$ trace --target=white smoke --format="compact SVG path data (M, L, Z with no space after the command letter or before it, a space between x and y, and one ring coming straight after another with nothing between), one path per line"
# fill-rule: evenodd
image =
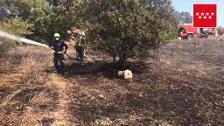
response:
M49 48L47 45L39 43L40 42L35 42L35 41L24 38L19 37L5 32L1 31L0 32L0 37L9 39L24 43L34 45L43 47L48 48Z

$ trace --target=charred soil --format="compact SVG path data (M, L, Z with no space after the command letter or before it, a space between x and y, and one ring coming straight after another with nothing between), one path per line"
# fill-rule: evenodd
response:
M95 57L94 62L87 62L85 65L66 59L66 71L64 75L59 75L55 73L52 62L52 53L48 50L35 47L20 47L4 56L0 60L0 125L44 125L87 126L91 125L95 126L102 125L129 125L138 126L150 125L154 126L161 125L184 125L182 126L197 125L201 126L208 125L224 125L224 54L224 42L204 40L198 40L194 41L175 41L165 46L161 51L160 60L149 63L135 62L129 62L127 67L134 72L134 80L130 82L116 77L116 69L114 69L114 65L106 62L102 62L101 56L88 56Z

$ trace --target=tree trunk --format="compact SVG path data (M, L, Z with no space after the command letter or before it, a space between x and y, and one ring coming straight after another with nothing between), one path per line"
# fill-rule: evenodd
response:
M116 63L116 57L115 56L111 57L113 58L113 63Z
M103 58L103 62L105 62L105 56L104 52L102 56Z
M120 69L124 69L125 67L125 61L121 58L120 57L118 64L118 66Z
M119 57L118 65L120 69L125 69L126 57L124 54L123 55Z
M127 58L126 53L126 48L123 44L122 46L122 49L120 54L119 59L118 65L120 69L125 69L125 63Z

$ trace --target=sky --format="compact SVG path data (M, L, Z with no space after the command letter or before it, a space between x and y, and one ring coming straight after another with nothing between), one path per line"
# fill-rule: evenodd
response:
M192 15L193 13L193 4L217 4L217 26L221 26L224 27L224 0L172 0L172 3L173 5L176 10L181 12L182 11L186 11L191 13Z

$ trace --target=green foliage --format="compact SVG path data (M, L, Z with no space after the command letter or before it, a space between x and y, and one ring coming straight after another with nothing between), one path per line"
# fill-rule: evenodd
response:
M217 28L217 31L219 35L223 35L224 33L224 28L220 26L220 27Z
M192 18L193 18L191 14L188 12L176 12L177 20L178 18L179 22L183 23L187 23L188 24L192 23Z
M9 19L1 23L0 24L0 29L7 32L20 36L24 36L29 35L33 32L31 32L31 28L33 25L31 24L27 22L29 21L25 21L18 17L14 17L16 18Z
M6 4L5 8L8 8L10 12L14 15L15 15L28 22L33 24L32 29L31 29L33 33L31 37L37 36L40 34L37 33L42 32L41 29L43 29L43 26L37 24L41 24L43 21L44 20L40 20L45 17L45 10L49 9L48 8L48 3L46 0L13 0L4 0L5 6ZM40 37L42 36L38 36Z
M174 39L176 36L177 23L176 18L177 18L176 15L174 8L173 9L171 0L138 0L141 5L147 10L152 12L154 14L158 24L158 28L160 31L160 37L164 38L163 39L163 40L167 40Z
M53 38L52 37L55 32L59 32L65 39L66 31L69 29L73 26L74 26L76 21L75 20L74 13L72 8L73 6L72 2L76 2L73 0L61 0L59 5L58 6L54 6L47 0L14 0L10 2L8 2L7 6L12 13L18 15L23 19L28 21L34 24L32 28L32 30L33 34L29 36L31 38L37 41L41 41L44 42L49 41Z
M172 8L168 14L162 16L161 9L165 10L164 6L161 6L162 9L156 7L154 8L146 8L145 3L141 4L136 0L115 0L111 1L107 0L85 0L80 3L79 8L81 8L78 16L76 17L81 17L81 21L86 23L84 24L88 29L91 41L94 48L107 53L112 56L118 56L120 59L120 65L123 66L127 58L133 57L142 58L146 58L150 50L159 48L163 44L167 41L164 40L171 39L176 31L176 22L171 13L172 12ZM159 6L161 3L155 0L153 1L158 3ZM167 3L168 5L171 3Z
M11 12L12 13L17 14L24 19L30 19L37 18L39 16L44 14L46 9L48 9L48 2L45 0L14 0L10 2L5 2L7 3L7 7ZM4 0L6 1L8 0Z
M5 31L11 33L15 35L22 36L26 36L31 34L32 33L30 28L33 26L32 24L28 23L28 22L21 19L22 18L14 17L16 18L9 19L4 21L0 23L0 29L1 31ZM8 50L13 47L15 47L16 43L11 40L3 39L1 39L0 44L0 50L1 54L5 53Z
M50 12L46 14L46 15L39 19L41 20L37 21L39 22L36 26L36 30L37 28L44 37L48 41L52 39L53 34L56 32L60 33L64 39L66 38L67 30L68 30L72 27L76 25L76 20L75 16L71 16L74 15L74 14L72 10L67 11L67 10L68 9L63 6L57 6L59 7L55 7L48 11ZM39 29L38 28L42 26L43 29Z

